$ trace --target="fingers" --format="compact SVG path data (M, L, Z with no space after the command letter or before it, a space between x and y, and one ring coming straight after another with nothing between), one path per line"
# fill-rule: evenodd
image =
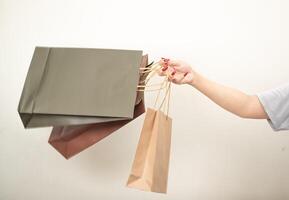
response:
M169 66L174 67L178 67L180 65L179 61L175 60L169 60L168 63Z
M173 68L171 67L169 68L165 71L159 70L158 72L160 76L168 76L168 80L172 82L172 83L179 84L183 84L189 82L192 78L192 74L190 73L181 73L177 71Z
M170 81L177 84L182 84L184 79L188 73L186 69L186 71L180 69L181 65L180 61L167 59L168 58L161 58L161 60L159 62L159 64L163 67L157 71L160 76L164 76L168 75L169 81Z
M194 74L192 73L188 73L184 78L182 81L184 82L182 83L192 83L192 82L194 79Z
M164 76L169 75L173 73L176 73L176 70L174 68L170 67L163 67L159 69L158 69L157 73L159 74L157 75Z
M193 79L193 72L190 66L190 65L187 64L181 61L175 60L171 60L167 58L161 58L161 60L159 62L159 64L163 67L158 70L158 74L161 76L168 76L169 81L170 81L176 84L181 84L190 83Z
M161 61L160 59L159 63L162 67L162 68L158 70L158 74L161 76L163 76L167 75L168 72L167 72L169 68L169 62L170 60L166 58L161 58Z
M175 73L177 74L171 75L169 76L169 80L174 83L177 84L182 84L184 79L185 79L185 78L184 74L180 73Z
M171 66L172 67L176 67L180 65L179 61L175 60L172 60L168 58L161 58L161 60L159 62L161 66L166 67Z

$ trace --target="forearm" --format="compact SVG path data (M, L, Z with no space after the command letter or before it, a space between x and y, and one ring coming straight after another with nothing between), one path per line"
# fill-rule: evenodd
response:
M230 88L209 80L201 75L197 73L195 73L193 81L190 84L214 102L226 110L236 115L244 118L248 118L263 119L268 118L257 96L252 95L248 95L236 89Z

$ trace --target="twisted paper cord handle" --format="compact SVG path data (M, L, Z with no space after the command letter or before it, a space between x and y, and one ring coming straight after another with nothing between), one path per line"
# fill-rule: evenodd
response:
M163 110L166 114L166 119L168 118L170 102L171 88L171 83L169 80L169 75L167 74L163 81L160 83L148 85L149 80L156 74L158 70L162 68L163 67L159 65L159 62L158 62L154 64L152 64L150 69L146 68L141 68L139 69L144 70L139 73L146 74L144 73L148 73L148 75L145 80L141 81L139 86L138 84L137 89L138 87L137 91L141 91L145 92L150 91L158 91L158 93L154 104L154 108L156 108L157 103L159 99L161 91L164 89L165 89L165 93L161 103L158 109L159 110L163 109ZM151 88L157 86L159 86L159 88L153 89Z

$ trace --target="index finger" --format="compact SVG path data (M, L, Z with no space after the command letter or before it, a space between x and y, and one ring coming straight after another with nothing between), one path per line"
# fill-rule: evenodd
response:
M167 66L167 65L172 67L176 67L180 65L178 61L176 60L172 60L168 58L161 58L161 60L159 62L160 65L163 66Z

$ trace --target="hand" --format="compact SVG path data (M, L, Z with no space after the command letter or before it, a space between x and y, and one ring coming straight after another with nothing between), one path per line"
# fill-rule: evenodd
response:
M169 80L174 83L177 84L192 84L195 76L195 72L193 70L190 65L185 62L178 60L172 60L164 58L162 58L159 62L159 63L162 67L158 72L159 75L162 76L168 75Z

